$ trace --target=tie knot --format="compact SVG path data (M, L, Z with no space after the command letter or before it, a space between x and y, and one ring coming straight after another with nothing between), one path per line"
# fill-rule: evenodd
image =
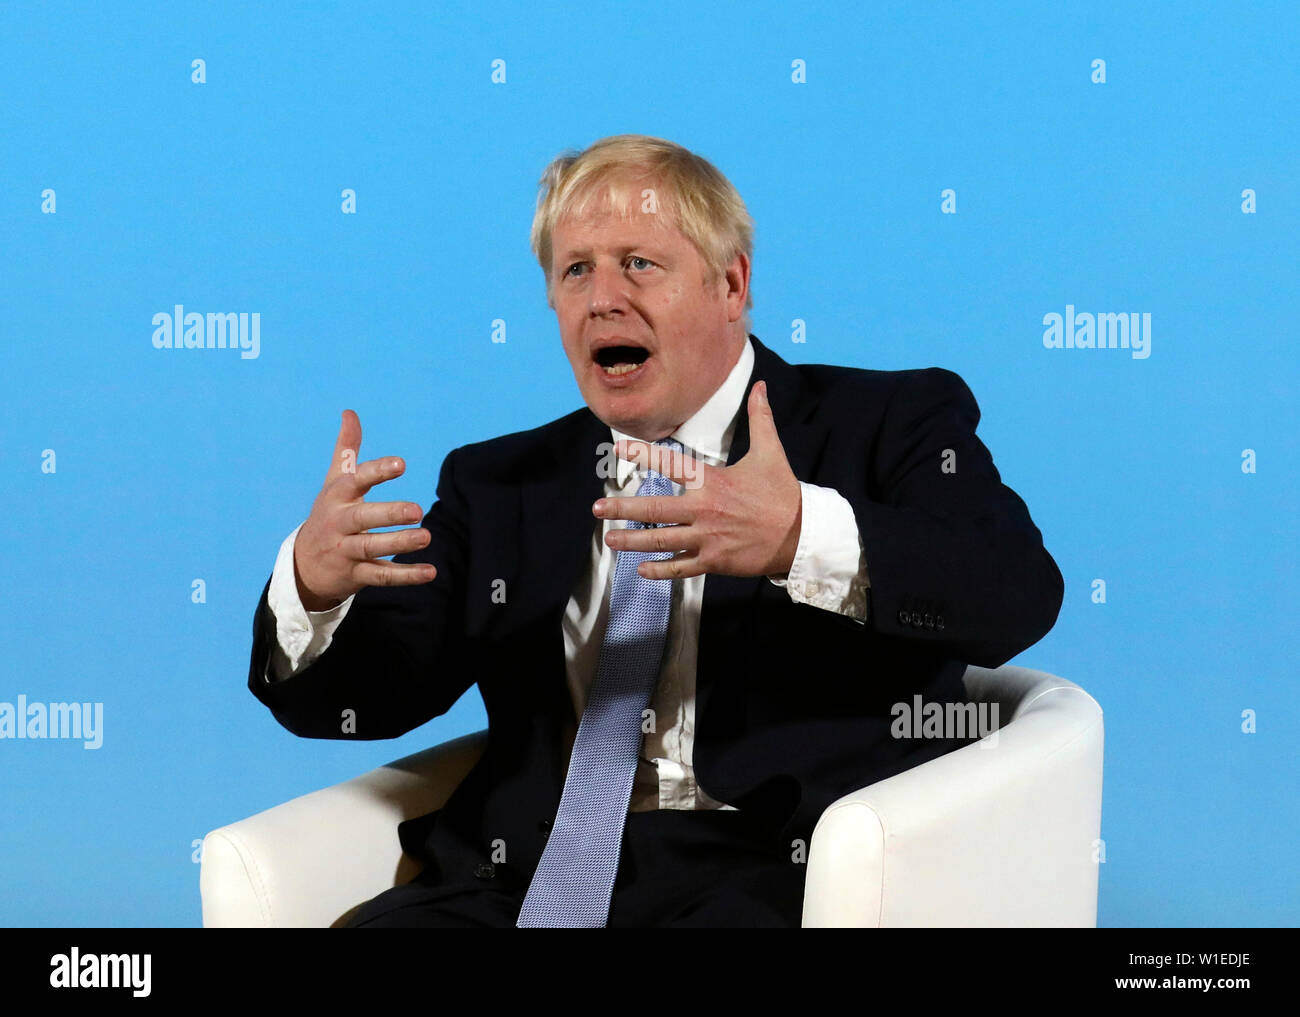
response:
M654 445L680 453L684 452L684 447L681 442L671 437L664 437L653 442ZM661 474L651 469L647 469L648 476L658 478L662 478Z
M671 495L675 493L672 481L654 469L646 466L644 476L637 495ZM666 436L651 443L657 446L679 452L684 452L684 447L678 440ZM644 523L629 523L629 526L644 527Z

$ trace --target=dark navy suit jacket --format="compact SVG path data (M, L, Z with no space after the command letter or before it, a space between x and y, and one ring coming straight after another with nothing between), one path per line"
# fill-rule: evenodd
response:
M980 410L960 376L941 368L883 371L787 363L751 336L756 355L749 386L765 379L778 433L797 479L836 489L851 503L861 535L870 584L867 623L801 603L763 577L707 576L699 625L694 766L698 784L712 797L761 818L782 840L808 839L821 812L836 798L964 744L959 740L891 737L894 703L966 702L962 676L968 663L997 667L1042 638L1056 622L1064 582L1022 500L1004 484L976 430ZM609 428L586 407L543 426L455 449L443 461L435 502L422 522L433 536L428 548L393 559L435 563L439 575L428 585L361 590L324 655L283 683L264 680L271 635L263 624L266 589L256 611L249 688L287 730L304 737L374 739L397 737L445 712L477 681L489 719L489 741L483 756L442 810L400 825L403 848L426 863L426 878L469 884L502 840L509 860L493 869L502 887L524 888L536 867L564 785L564 728L575 721L565 677L561 616L590 553L593 501L604 493L596 449L610 440ZM728 459L733 464L749 449L748 417L742 406ZM341 733L343 710L355 711L356 734ZM505 601L491 594L504 579Z

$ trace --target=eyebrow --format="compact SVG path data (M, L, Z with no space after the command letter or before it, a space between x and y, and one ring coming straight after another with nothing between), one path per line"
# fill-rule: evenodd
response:
M642 250L659 256L666 255L664 249L650 242L626 245L615 248L614 252L621 256L625 256L635 250ZM574 247L565 249L553 259L557 262L567 261L572 258L589 257L591 253L590 247Z

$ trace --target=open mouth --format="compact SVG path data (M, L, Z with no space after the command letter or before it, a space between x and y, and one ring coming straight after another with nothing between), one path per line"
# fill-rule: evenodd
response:
M632 373L644 363L650 355L647 349L633 345L612 345L596 350L593 358L606 375L615 377Z

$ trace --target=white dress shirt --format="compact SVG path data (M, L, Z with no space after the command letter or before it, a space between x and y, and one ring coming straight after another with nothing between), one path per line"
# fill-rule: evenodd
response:
M695 720L695 675L700 612L706 576L695 576L673 581L669 626L659 678L650 705L655 730L645 734L629 811L664 809L732 809L710 798L695 782L692 760ZM865 623L868 579L864 553L851 504L833 489L801 482L801 533L788 577L768 580L785 589L793 601L840 613ZM595 672L607 622L616 552L605 545L605 536L618 521L603 519L593 525L589 560L566 607L562 620L568 685L576 718L581 716ZM282 680L303 670L327 649L353 598L325 612L306 612L298 595L293 566L293 548L299 526L281 543L267 597L277 636L272 642L269 680ZM747 338L740 356L725 381L699 411L671 433L689 455L713 466L724 466L739 415L745 411L755 351ZM605 480L605 497L634 496L645 476L639 465L619 459L615 475ZM565 734L570 750L576 731L576 719ZM633 438L611 428L612 441Z

